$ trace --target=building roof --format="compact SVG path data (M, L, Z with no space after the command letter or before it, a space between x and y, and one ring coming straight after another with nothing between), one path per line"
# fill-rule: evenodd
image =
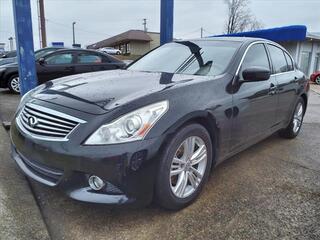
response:
M264 29L253 31L243 32L231 34L219 35L220 36L228 36L247 37L251 37L262 38L277 42L292 41L302 41L306 39L307 37L307 27L303 25L291 25L293 26L289 26L274 28ZM211 36L214 37L218 37L216 36Z
M312 33L307 33L307 38L311 40L320 40L320 33L318 32L314 32Z
M152 41L151 37L147 34L147 32L140 30L131 30L127 31L112 37L98 42L90 45L86 48L91 48L96 49L104 47L109 47L132 41L135 41L148 42Z

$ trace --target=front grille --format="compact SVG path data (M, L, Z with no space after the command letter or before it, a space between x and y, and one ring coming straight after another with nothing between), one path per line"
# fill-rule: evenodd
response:
M84 123L85 121L57 111L38 105L30 103L27 103L23 108L17 118L17 123L22 130L37 138L44 138L50 140L68 140L67 137L80 123Z

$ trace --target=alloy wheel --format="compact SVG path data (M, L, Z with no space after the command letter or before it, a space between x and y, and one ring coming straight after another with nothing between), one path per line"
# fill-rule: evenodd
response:
M318 76L317 76L315 80L316 84L320 85L320 75Z
M296 133L298 132L302 124L303 114L303 105L300 101L296 107L294 114L293 121L293 132Z
M170 181L171 189L174 195L179 198L185 198L189 196L196 191L200 184L205 173L207 164L207 149L205 144L203 140L199 137L195 136L191 136L184 140L177 150L175 154L171 164L170 175Z
M10 85L12 89L13 90L18 93L20 92L20 83L18 75L17 77L12 78L11 82L10 80Z

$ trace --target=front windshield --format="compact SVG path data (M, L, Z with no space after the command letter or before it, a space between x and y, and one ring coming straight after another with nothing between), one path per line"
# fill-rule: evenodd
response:
M196 75L208 75L213 76L221 74L224 72L231 60L235 52L240 45L240 42L232 41L210 41L200 40L198 41L184 41L169 43L162 46L149 53L127 68L130 70L139 71L159 72L176 73Z

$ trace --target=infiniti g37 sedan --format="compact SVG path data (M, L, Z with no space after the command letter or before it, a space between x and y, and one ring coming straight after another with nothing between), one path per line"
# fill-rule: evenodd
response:
M213 38L168 43L150 52L123 70L104 71L71 76L47 82L24 95L18 108L11 128L12 150L13 159L27 176L43 184L59 188L72 198L80 201L118 205L127 204L134 206L144 206L153 200L166 209L180 209L195 201L207 180L212 168L226 159L276 132L286 138L295 138L299 133L307 106L309 86L304 74L298 70L290 54L278 44L267 40L248 38Z

